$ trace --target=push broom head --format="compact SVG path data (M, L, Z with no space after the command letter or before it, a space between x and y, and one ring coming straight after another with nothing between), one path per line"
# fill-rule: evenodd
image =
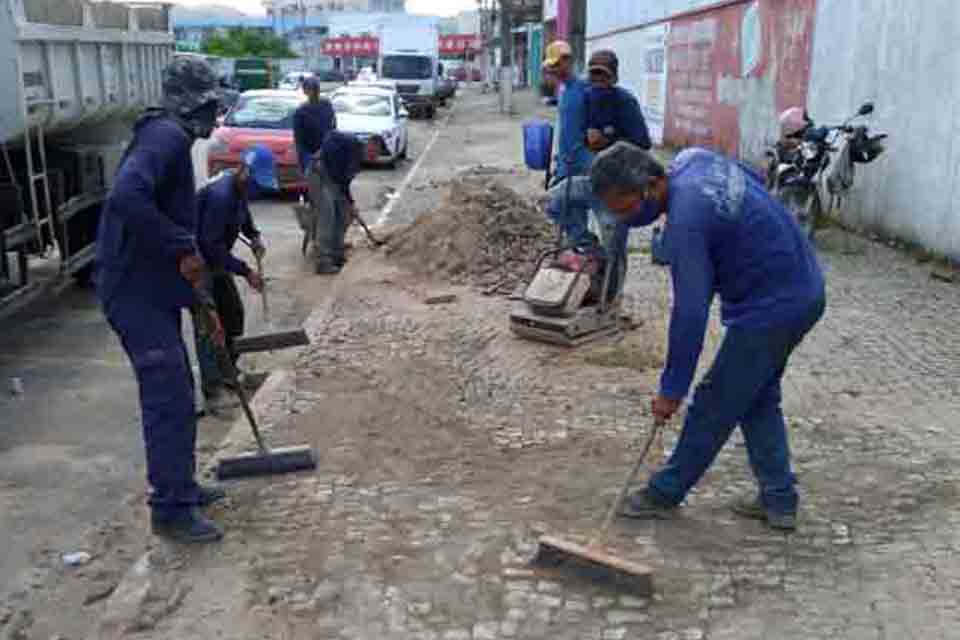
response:
M648 567L617 557L598 547L590 547L553 536L544 536L539 539L536 556L531 561L534 565L553 568L563 568L592 581L610 583L642 596L651 596L654 590L652 570Z
M216 471L217 479L222 480L245 477L282 474L317 469L317 459L315 451L307 446L272 449L267 452L260 452L245 454L232 458L226 458L219 461Z

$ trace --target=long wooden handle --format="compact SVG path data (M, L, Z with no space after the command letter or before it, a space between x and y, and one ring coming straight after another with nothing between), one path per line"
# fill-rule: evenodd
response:
M588 546L592 547L601 539L603 538L611 525L616 514L618 508L626 497L630 487L643 464L657 436L665 423L656 419L651 432L639 457L630 470L623 484L617 497L611 505L602 524L590 541Z

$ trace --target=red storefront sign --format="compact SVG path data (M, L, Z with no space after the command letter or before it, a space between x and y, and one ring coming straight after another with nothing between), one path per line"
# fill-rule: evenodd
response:
M334 57L374 57L378 55L379 51L379 41L376 37L366 36L359 36L357 37L345 37L327 38L322 44L322 52L326 55Z
M480 51L480 39L478 35L474 34L441 35L439 44L440 54L444 56L460 56L472 52Z

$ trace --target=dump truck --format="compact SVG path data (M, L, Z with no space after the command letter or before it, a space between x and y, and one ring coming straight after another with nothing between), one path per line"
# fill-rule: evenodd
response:
M169 4L128 4L83 0L0 0L0 58L8 62L0 70L0 81L7 88L0 97L0 311L38 286L70 277L86 280L91 275L99 215L132 131L132 124L143 108L160 103L163 71L175 52Z

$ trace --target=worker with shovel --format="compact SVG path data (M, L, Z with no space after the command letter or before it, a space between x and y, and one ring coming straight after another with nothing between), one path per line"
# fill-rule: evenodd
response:
M821 318L825 309L825 282L814 251L790 212L765 189L763 178L741 164L705 149L691 148L679 154L666 172L649 153L622 141L598 156L591 170L592 189L620 219L639 216L650 222L662 215L666 215L665 241L669 251L674 291L668 358L652 408L656 420L667 421L678 411L691 386L706 331L712 298L718 293L726 332L715 360L693 395L678 443L665 466L653 475L645 489L634 494L622 507L622 515L634 518L669 518L712 463L736 426L744 433L749 462L759 486L759 493L744 498L733 507L738 514L764 520L775 529L794 530L798 503L785 423L781 408L781 382L792 352Z
M223 531L196 510L224 498L221 488L199 486L195 479L196 418L193 377L181 331L182 309L196 303L197 291L206 275L206 266L195 237L196 198L191 149L196 139L209 137L215 125L218 106L215 75L205 61L177 58L164 70L162 108L148 110L137 120L132 141L125 153L102 211L96 247L97 293L108 322L115 331L133 367L138 382L146 454L147 478L152 490L149 500L153 533L184 542L207 542L221 539ZM217 315L210 316L214 340L223 343L223 332Z
M328 133L320 150L314 155L308 173L308 182L310 197L310 220L300 223L306 228L308 240L315 245L316 273L321 274L337 274L346 263L345 235L348 228L357 212L351 189L351 184L359 170L365 148L354 135L335 130Z
M206 285L224 326L227 351L235 366L238 357L233 342L244 333L244 308L234 277L243 277L255 291L262 291L265 284L260 273L231 252L242 233L259 262L267 251L250 212L249 201L278 190L274 155L264 145L255 145L243 153L240 169L224 171L202 188L197 197L197 231L200 248L209 268L210 274ZM217 364L216 347L202 331L195 331L196 347L201 373L201 385L207 410L216 411L225 407L224 376ZM202 325L194 317L195 327Z

